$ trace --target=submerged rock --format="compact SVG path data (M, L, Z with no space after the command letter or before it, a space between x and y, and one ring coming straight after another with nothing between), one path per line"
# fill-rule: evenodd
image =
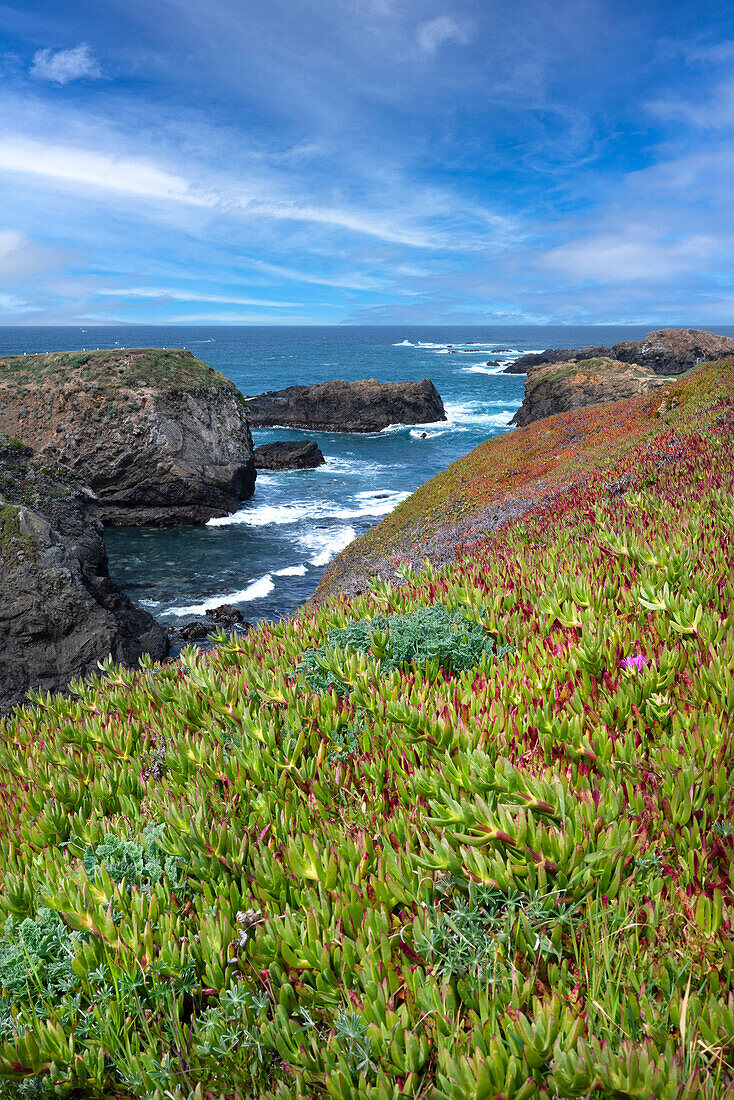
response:
M0 430L21 438L32 447L41 462L62 465L80 477L97 494L102 520L109 524L147 524L159 526L202 522L235 510L239 502L252 494L256 478L245 401L233 383L186 351L158 349L121 349L112 351L58 353L0 359Z
M525 382L525 396L522 405L510 422L517 426L524 426L542 418L586 406L613 402L651 392L670 383L672 378L660 377L647 368L597 356L586 360L544 364L530 370Z
M30 687L51 691L64 689L71 680L97 670L97 662L111 654L120 664L135 665L144 652L159 660L169 651L166 633L146 611L136 608L109 578L99 512L92 492L72 476L53 471L19 441L0 434L0 693L0 713L23 701Z
M432 381L426 378L419 382L379 382L374 379L351 382L335 380L311 386L298 385L247 398L251 426L255 428L286 427L307 430L347 432L377 432L392 424L426 423L447 420L442 400Z
M546 364L583 360L601 356L627 363L640 365L659 375L670 376L685 372L700 362L713 361L734 354L734 339L703 330L669 328L650 332L641 340L617 343L610 348L598 347L586 347L579 349L549 349L520 357L507 367L504 373L526 373L533 368Z
M315 468L326 463L323 454L315 441L308 441L278 441L258 446L254 451L254 458L256 469L269 470L282 470Z

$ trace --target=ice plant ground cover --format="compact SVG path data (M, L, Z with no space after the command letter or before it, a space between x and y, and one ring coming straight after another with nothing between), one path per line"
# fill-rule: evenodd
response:
M1 725L2 838L0 1068L7 1096L196 1098L295 1097L550 1100L554 1097L734 1097L732 716L734 712L734 387L731 363L676 384L687 396L665 421L651 404L637 441L629 437L612 486L608 464L567 479L565 491L497 531L444 570L405 568L400 588L377 580L361 598L339 598L220 645L207 656L186 649L179 663L127 671L110 666L67 699L43 697ZM410 664L393 665L388 625L399 615L402 631L428 607L456 628L456 662L445 647ZM308 650L341 690L315 690L299 667ZM476 664L464 660L477 626L494 644L475 648ZM366 649L364 621L380 617Z

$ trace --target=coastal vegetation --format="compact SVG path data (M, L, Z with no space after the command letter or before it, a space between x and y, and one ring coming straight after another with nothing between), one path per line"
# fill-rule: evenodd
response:
M135 349L118 349L107 350L59 352L0 358L0 385L10 385L16 389L37 393L37 386L51 384L57 386L81 382L86 386L101 390L121 388L132 389L153 387L181 393L233 388L231 382L223 375L185 350L153 348Z
M734 1096L732 715L734 711L734 366L730 360L689 373L662 395L560 416L487 443L424 488L370 534L358 554L395 555L400 585L374 575L362 594L349 598L333 587L294 618L220 640L210 654L187 648L176 663L126 670L109 662L64 698L41 693L0 725L1 834L0 1067L5 1095L207 1100L261 1098L548 1100L553 1097L717 1098ZM524 513L465 547L443 569L420 561L421 531L472 515L509 495L525 504Z

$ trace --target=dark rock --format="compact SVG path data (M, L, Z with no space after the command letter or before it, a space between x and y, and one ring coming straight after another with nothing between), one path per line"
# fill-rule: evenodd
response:
M197 621L187 623L180 627L171 629L179 638L185 641L190 641L199 640L206 637L209 632L209 628L203 622Z
M111 654L116 661L133 667L145 652L160 660L169 652L166 633L146 611L136 608L109 578L98 508L89 491L72 476L49 468L19 442L0 435L0 707L3 713L22 701L30 687L50 691L63 690L71 680L97 671L97 663Z
M507 367L504 373L526 373L533 368L546 364L581 360L603 356L622 362L641 365L658 375L671 376L685 372L700 362L713 361L734 354L734 339L703 330L672 328L652 331L641 340L618 343L609 348L589 347L578 349L552 349L520 357Z
M542 352L524 355L515 360L506 367L503 373L527 374L534 367L548 364L572 361L599 356L610 356L610 348L586 346L580 349L548 349Z
M312 430L348 432L377 432L394 423L408 424L441 421L446 419L443 401L429 378L418 382L379 382L373 379L354 382L335 380L312 386L292 386L280 391L273 391L246 399L252 428L284 427Z
M256 478L245 401L232 382L185 351L154 349L123 349L114 351L23 356L0 360L0 430L20 437L32 446L40 461L67 467L89 485L97 496L103 521L112 524L146 524L160 526L202 522L235 510L239 502L252 494Z
M214 624L224 627L231 627L245 623L243 617L240 611L231 605L223 604L218 607L208 612L208 617Z
M256 469L271 470L303 469L316 467L325 464L326 459L315 441L277 441L256 447L254 451L254 458Z
M525 382L525 396L521 407L510 422L521 427L554 414L593 405L612 402L649 393L670 383L673 379L659 377L647 368L602 357L594 357L586 360L544 364L530 370Z

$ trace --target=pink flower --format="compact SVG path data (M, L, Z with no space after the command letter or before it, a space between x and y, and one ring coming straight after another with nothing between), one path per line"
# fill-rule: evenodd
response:
M636 656L624 658L621 662L621 667L629 670L634 669L639 671L645 668L649 663L648 659L644 656L640 654L634 655Z

